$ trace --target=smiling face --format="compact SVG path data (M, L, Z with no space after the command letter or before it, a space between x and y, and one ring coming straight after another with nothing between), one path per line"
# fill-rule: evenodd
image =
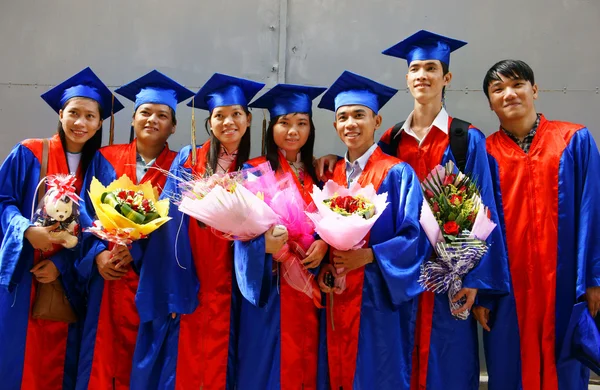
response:
M355 158L352 156L360 157L374 142L374 132L379 128L382 119L380 115L374 113L370 108L360 105L350 105L340 107L336 112L336 119L333 124L340 138L348 148L351 159Z
M95 135L102 125L102 120L100 114L99 104L94 100L88 98L76 97L67 101L63 109L59 110L59 117L65 136L67 151L74 153L80 153L85 143Z
M280 116L279 117L273 127L273 137L276 145L281 149L286 150L286 156L295 156L306 143L310 133L310 118L308 114L304 113L292 113Z
M138 141L148 145L163 145L167 140L171 134L175 133L176 127L174 123L173 112L169 106L161 104L151 104L150 103L140 105L134 114L133 120L132 124Z
M406 77L407 85L412 95L419 103L424 104L432 102L442 101L442 96L443 88L449 84L453 75L449 72L444 75L442 64L439 60L415 60L410 63Z
M512 79L498 74L500 80L496 80L490 83L487 90L489 98L490 107L497 115L501 123L503 123L520 120L524 118L530 117L535 114L534 100L538 98L538 88L536 84L532 85L531 82L520 78Z
M237 150L242 137L245 133L250 125L251 121L251 114L247 114L243 106L239 105L226 106L216 107L212 112L209 121L211 130L220 143L230 152Z

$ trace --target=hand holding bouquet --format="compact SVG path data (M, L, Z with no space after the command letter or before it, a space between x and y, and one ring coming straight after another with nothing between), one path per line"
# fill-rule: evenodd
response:
M443 167L439 164L421 184L427 201L423 203L420 222L429 240L436 250L437 258L426 260L422 266L419 281L426 290L438 293L448 293L451 311L460 308L465 302L465 298L453 304L452 299L461 290L463 277L476 266L488 248L485 240L497 225L490 220L489 211L482 202L476 184L467 176L455 169L454 163L450 161ZM469 310L454 315L460 319L468 319Z
M314 213L307 213L307 216L315 223L315 230L323 240L336 249L343 251L358 249L363 246L365 237L387 206L387 193L377 194L372 184L363 188L357 182L349 189L330 180L324 186L321 191L316 185L313 190L312 197L318 211ZM335 278L334 284L338 293L345 289L345 277ZM337 274L341 273L344 269L337 269Z
M280 251L274 254L273 258L282 264L283 276L287 283L295 289L304 293L311 298L317 307L321 307L321 294L314 277L305 267L302 263L307 251L314 241L314 225L305 213L306 205L290 173L277 176L268 163L263 163L256 168L260 171L260 176L255 176L247 181L245 185L252 192L261 195L266 203L277 216L277 225L275 231L288 232L288 241Z

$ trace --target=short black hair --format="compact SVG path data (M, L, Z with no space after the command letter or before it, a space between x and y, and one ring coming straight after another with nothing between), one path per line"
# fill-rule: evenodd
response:
M489 69L486 74L483 81L483 91L489 101L488 87L495 81L501 81L501 76L514 80L523 80L528 81L533 85L535 84L534 73L530 66L526 63L524 61L507 59L498 62Z

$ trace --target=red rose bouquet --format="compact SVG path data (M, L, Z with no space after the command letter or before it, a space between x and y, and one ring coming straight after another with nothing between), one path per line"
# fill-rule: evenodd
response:
M420 222L429 240L436 250L437 257L423 262L419 283L427 290L437 293L448 293L451 311L464 305L464 300L452 303L454 297L462 287L462 278L475 267L488 248L485 240L497 225L490 220L489 211L483 204L476 184L468 177L455 168L454 164L451 160L445 166L437 165L422 183L425 199L421 214ZM459 319L468 319L469 311L454 315Z

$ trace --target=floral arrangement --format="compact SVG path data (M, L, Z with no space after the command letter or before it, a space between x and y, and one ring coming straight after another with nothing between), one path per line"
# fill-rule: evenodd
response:
M126 174L105 187L94 177L90 183L89 195L97 217L92 226L85 230L104 240L120 244L127 243L144 238L157 229L163 224L170 220L168 216L169 204L168 199L158 201L158 191L148 182L137 185L136 186Z
M422 183L426 201L423 205L420 222L429 240L435 249L437 257L427 260L422 264L419 282L426 290L438 293L447 293L451 310L459 309L465 302L465 298L453 304L452 300L461 288L464 276L474 268L487 251L488 247L485 241L497 225L491 221L489 211L482 202L480 194L473 180L455 168L454 162L450 161L445 166L437 165ZM460 319L468 319L469 311L454 315Z

